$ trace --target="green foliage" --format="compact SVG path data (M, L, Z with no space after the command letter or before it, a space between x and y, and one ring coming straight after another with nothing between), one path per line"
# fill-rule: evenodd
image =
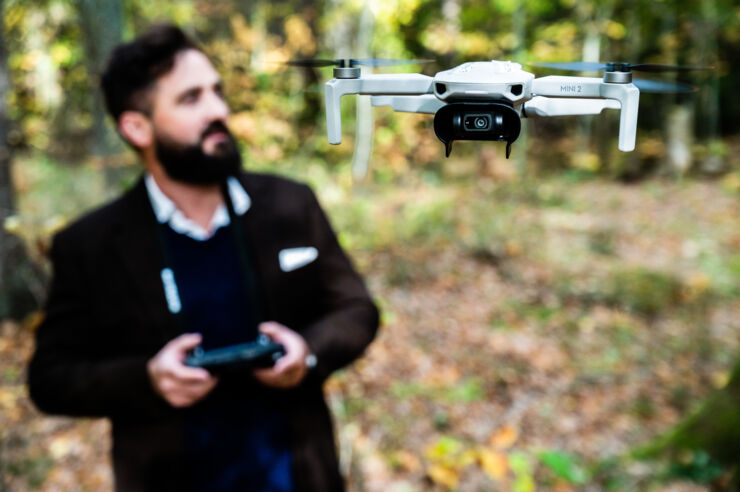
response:
M585 484L589 480L589 476L586 470L582 466L578 457L569 453L558 451L545 451L538 454L539 461L557 477L566 481L572 484L579 485Z
M469 403L483 399L485 395L481 382L476 378L470 378L454 385L445 392L445 399L453 403Z
M509 463L510 467L514 473L514 480L512 486L512 492L533 492L536 490L536 486L533 475L533 469L530 457L523 453L512 453L509 458Z
M10 476L14 476L23 477L28 484L33 489L38 489L45 481L54 463L50 457L46 456L28 457L21 461L11 461L5 464L5 468Z
M654 316L660 312L679 305L682 300L682 285L681 280L670 274L641 268L632 268L614 272L608 280L605 288L606 301L639 314L650 316Z
M590 234L589 241L589 246L592 251L600 255L609 256L614 254L616 246L615 243L615 234L613 230L609 229L600 229Z
M408 382L398 381L393 383L390 389L391 394L398 399L404 399L418 397L427 398L444 403L455 404L461 403L466 404L481 400L485 397L485 392L480 380L474 377L465 379L456 383L444 386L434 385L415 382Z
M713 459L705 450L698 450L688 454L688 459L684 459L683 462L676 461L671 463L666 473L667 478L674 478L687 479L699 483L710 483L721 477L726 471L722 464Z

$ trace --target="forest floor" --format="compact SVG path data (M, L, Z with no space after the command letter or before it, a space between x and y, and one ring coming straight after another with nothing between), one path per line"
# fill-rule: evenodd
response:
M663 473L663 464L629 460L628 452L671 427L713 389L722 387L736 358L740 338L740 202L735 182L685 180L681 182L654 180L628 185L594 179L574 180L558 177L527 184L500 184L486 178L446 186L421 180L396 188L359 187L349 199L342 189L324 188L320 194L345 245L351 252L383 310L383 326L364 358L333 377L325 386L335 419L342 466L352 492L436 490L484 491L653 490L693 491L709 489ZM0 327L0 485L0 491L102 491L110 489L108 422L43 416L30 404L24 384L26 363L32 351L35 316L20 324L7 322Z

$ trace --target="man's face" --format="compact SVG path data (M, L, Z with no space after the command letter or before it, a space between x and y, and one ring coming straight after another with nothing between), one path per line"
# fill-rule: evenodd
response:
M156 155L168 175L175 180L197 184L209 184L216 183L239 170L240 158L236 144L226 125L229 111L223 98L220 78L208 59L199 51L190 49L177 54L172 70L158 79L153 94L151 118L154 130Z

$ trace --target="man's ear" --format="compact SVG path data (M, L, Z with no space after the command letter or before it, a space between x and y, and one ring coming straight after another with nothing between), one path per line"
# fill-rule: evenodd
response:
M137 111L124 111L120 116L118 120L118 129L124 139L137 148L144 148L149 147L152 143L154 138L152 125L150 120L144 113Z

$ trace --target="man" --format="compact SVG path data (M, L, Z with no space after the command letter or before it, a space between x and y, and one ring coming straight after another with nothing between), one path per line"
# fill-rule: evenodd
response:
M51 255L54 273L44 320L37 333L37 347L28 371L31 397L42 411L68 415L108 417L112 420L114 473L117 491L182 490L342 491L330 421L321 386L330 373L357 358L376 335L378 313L361 280L342 251L312 192L306 186L275 177L241 172L237 147L227 128L228 108L223 98L220 78L206 56L176 27L162 25L115 49L102 80L106 101L122 137L139 153L147 174L121 198L74 223L55 237ZM204 369L183 365L188 352L200 345L207 349L252 341L259 331L285 346L285 355L270 368L213 375Z

